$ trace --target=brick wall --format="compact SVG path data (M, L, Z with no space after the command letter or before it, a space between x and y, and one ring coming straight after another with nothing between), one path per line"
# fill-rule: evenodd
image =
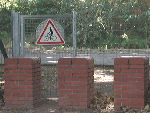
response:
M93 58L88 57L86 58L80 58L74 57L76 58L60 58L58 62L58 86L59 102L59 106L65 108L71 108L84 109L88 108L90 104L93 99L94 95L94 86L93 88L94 80L94 75L93 77L94 71L94 62Z
M145 57L123 57L119 58L116 58L114 64L114 88L115 108L117 109L122 106L128 106L130 107L139 109L143 109L146 103L147 97L148 86L149 78L149 68L148 70L149 63L149 59Z
M5 87L4 96L5 106L9 108L32 108L38 106L41 100L40 95L41 97L41 88L40 84L41 74L41 70L40 59L38 58L8 58L6 59L5 60L4 72L5 80Z

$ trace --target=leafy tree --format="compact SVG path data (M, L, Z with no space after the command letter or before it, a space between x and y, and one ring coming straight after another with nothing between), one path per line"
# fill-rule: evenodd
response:
M5 37L6 41L11 38L10 37L11 26L10 22L11 14L11 10L13 9L22 14L35 14L33 15L40 14L57 14L72 13L73 10L77 11L78 15L77 16L77 27L78 47L97 48L105 48L106 46L109 48L145 48L149 46L150 40L150 12L149 6L150 2L147 0L16 0L12 1L6 0L1 0L0 5L0 19L0 36L1 38ZM65 33L70 34L71 32L69 23L65 29ZM138 44L135 44L135 39ZM69 41L69 37L67 40ZM67 21L64 22L67 23Z

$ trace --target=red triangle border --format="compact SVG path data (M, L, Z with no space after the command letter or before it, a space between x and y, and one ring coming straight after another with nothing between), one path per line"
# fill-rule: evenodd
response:
M44 44L42 45L47 44L64 44L64 41L58 32L55 26L51 20L50 19L47 23L47 24L44 29L45 30L41 33L40 37L36 43L40 45L40 44ZM40 41L44 34L47 29L47 28L49 24L51 24L59 38L60 38L61 42L40 42Z

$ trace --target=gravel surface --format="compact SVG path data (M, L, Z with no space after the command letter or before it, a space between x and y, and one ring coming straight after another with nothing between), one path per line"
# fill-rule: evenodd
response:
M102 95L106 95L113 96L113 87L114 75L113 73L114 71L112 67L95 67L94 76L95 90L99 92L101 92Z

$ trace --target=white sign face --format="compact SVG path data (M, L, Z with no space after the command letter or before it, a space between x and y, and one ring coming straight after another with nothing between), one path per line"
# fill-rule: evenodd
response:
M39 45L44 45L59 44L63 44L65 43L63 39L64 35L64 31L60 24L57 22L55 22L51 19L49 19L43 22L37 27L36 32L36 37L37 39L36 44Z

